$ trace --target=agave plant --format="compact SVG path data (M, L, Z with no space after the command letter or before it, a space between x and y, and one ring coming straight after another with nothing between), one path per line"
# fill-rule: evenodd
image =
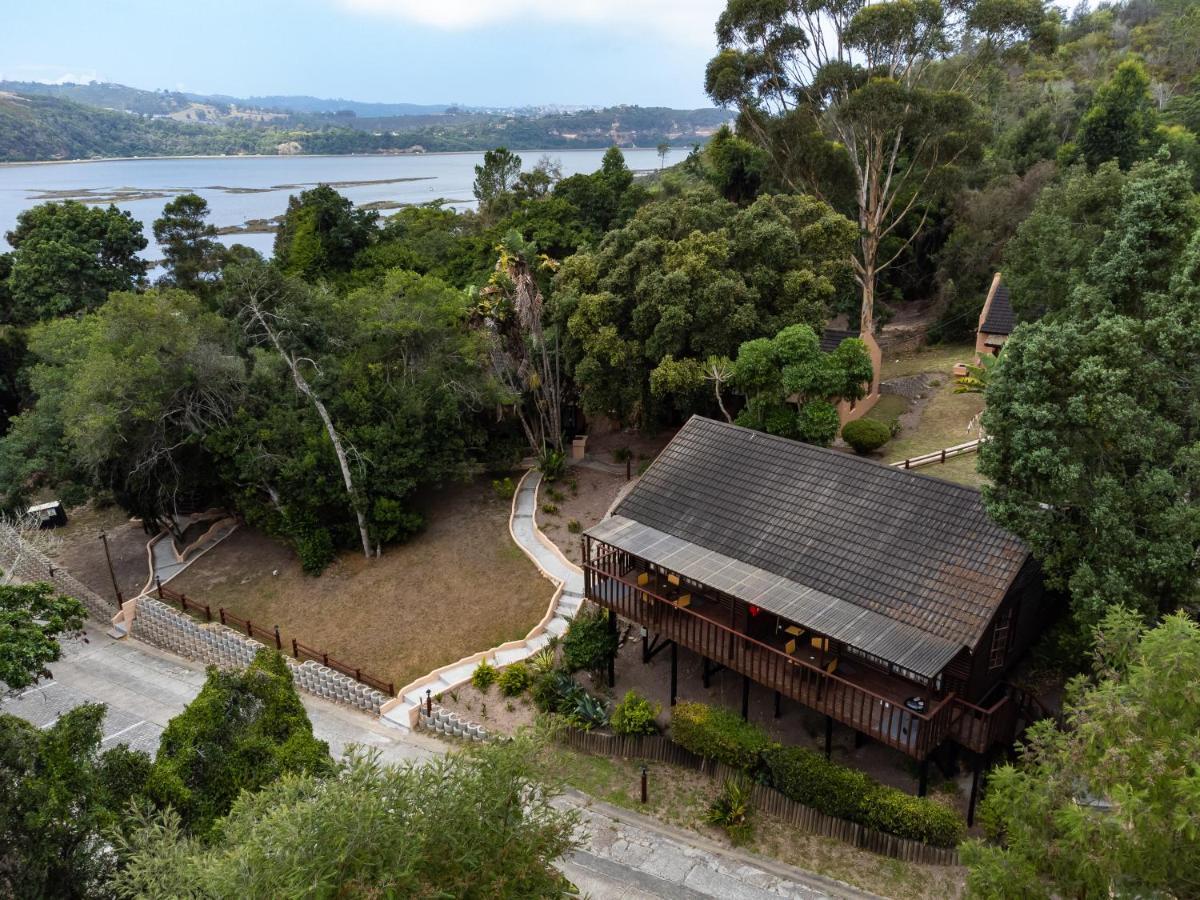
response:
M597 727L605 727L608 723L608 715L605 705L599 700L581 689L574 699L574 708L568 713L568 717L572 724L584 730L590 730Z

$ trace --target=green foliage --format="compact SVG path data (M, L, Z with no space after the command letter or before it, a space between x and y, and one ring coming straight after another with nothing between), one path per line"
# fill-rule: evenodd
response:
M559 507L553 503L548 502L540 504L542 512L548 515L557 515L559 511Z
M139 222L115 207L90 207L77 201L49 202L28 209L19 214L16 227L5 236L13 249L7 288L10 302L0 309L0 322L24 324L94 309L104 302L109 292L130 290L143 283L147 264L136 255L148 245Z
M658 733L657 716L661 711L661 705L654 703L631 689L614 707L611 717L611 725L614 732L620 735L652 735Z
M198 195L189 193L179 195L164 206L162 216L153 222L153 234L162 252L167 273L160 282L194 293L203 293L211 288L225 257L224 246L216 239L217 229L205 221L209 213L208 202Z
M843 440L854 449L857 454L864 455L873 452L884 446L892 437L891 429L884 423L865 418L861 418L847 423L842 428L841 435Z
M578 519L570 519L567 524L568 531L572 534L579 534L582 530L582 526Z
M1110 80L1097 90L1091 106L1081 121L1078 138L1079 149L1089 166L1094 169L1105 161L1115 160L1122 169L1127 169L1149 152L1157 120L1150 94L1150 79L1143 65L1132 58L1120 64Z
M960 851L969 870L968 891L974 897L1129 896L1185 896L1194 893L1200 855L1200 836L1193 824L1200 816L1200 796L1196 789L1196 761L1200 756L1200 709L1191 697L1194 684L1200 683L1200 628L1182 613L1170 615L1148 630L1139 615L1114 607L1095 633L1095 676L1071 682L1064 703L1065 730L1046 719L1028 731L1018 763L1002 765L991 773L979 816L993 842L969 841Z
M475 688L481 692L486 693L497 679L498 675L498 670L484 659L478 665L473 672L471 678L471 683Z
M556 664L555 648L546 645L527 661L531 675L536 679L538 677L554 671Z
M28 584L0 584L0 683L12 690L24 688L43 677L51 677L46 665L60 658L59 637L82 630L86 610L82 603L73 598L56 593L54 586L47 583Z
M832 763L819 754L804 748L772 745L762 755L772 786L791 799L829 815L855 822L886 833L943 847L953 847L962 839L965 830L963 821L955 811L933 800L916 797L874 781L862 772Z
M376 212L354 208L352 202L325 184L289 197L288 207L275 238L274 249L275 262L284 273L313 280L346 271L350 268L357 254L370 244L375 237Z
M757 726L741 719L739 715L727 709L691 702L679 702L671 709L671 739L693 753L751 773L758 767L761 755L768 743L766 734Z
M523 694L530 686L532 677L528 667L524 662L515 662L501 670L497 682L501 694L507 697L514 697Z
M588 694L582 687L568 695L565 712L568 723L575 727L586 731L607 726L610 722L604 702Z
M120 747L102 753L104 706L85 705L66 712L42 730L15 716L0 715L0 857L3 861L0 883L6 896L18 898L107 896L117 874L114 856L109 850L111 835L121 827L129 804L139 798L151 764L146 755Z
M566 672L556 671L548 671L537 674L532 683L530 691L532 699L539 710L545 713L564 713L575 705L577 695L583 690Z
M737 418L737 424L778 435L827 447L835 439L840 424L834 401L862 399L872 377L872 364L864 343L857 338L845 339L833 353L822 352L817 334L807 325L794 325L782 330L773 339L759 338L742 344L732 366L732 383L736 389L747 397L747 404Z
M990 516L1028 542L1052 587L1068 591L1077 631L1086 635L1112 604L1131 604L1147 615L1171 611L1194 594L1200 516L1192 500L1197 490L1196 443L1200 435L1196 406L1172 385L1200 359L1200 296L1195 275L1200 269L1200 239L1194 238L1195 206L1186 169L1153 162L1136 167L1123 194L1122 208L1064 311L1016 329L988 386L988 405L982 420L990 439L980 450L980 470L992 483L984 492Z
M564 452L544 446L539 456L538 467L547 482L553 482L561 478L566 469L566 456Z
M171 720L163 733L146 792L161 806L170 805L179 814L183 827L197 836L207 836L220 818L228 813L241 792L259 790L285 774L325 774L333 770L328 745L314 737L311 724L299 698L285 659L277 652L262 649L245 672L230 672L210 668L204 688L182 713Z
M329 531L323 528L313 528L294 536L295 547L304 573L313 576L318 576L336 559L337 551Z
M809 196L763 196L743 210L703 188L642 206L625 227L610 232L597 248L579 253L564 263L556 277L554 300L558 317L566 321L569 341L565 346L586 411L640 424L659 418L673 407L679 415L705 410L699 362L733 355L743 342L799 322L823 328L829 304L848 282L848 259L856 231L851 223L824 204Z
M521 158L504 147L484 152L483 164L475 166L475 178L473 186L473 194L480 203L481 213L494 219L505 212L504 206L511 203L513 190L517 183L521 170L522 162Z
M728 835L735 846L746 843L753 835L752 807L749 786L741 779L726 779L720 792L706 811L704 821L709 824L722 828Z
M604 609L588 607L580 610L572 621L563 640L563 662L570 673L582 670L592 672L599 671L617 649L614 635L609 632L609 616L613 614Z
M511 741L491 743L415 765L383 767L375 758L357 754L331 778L312 772L287 775L256 793L242 793L209 842L189 837L173 811L147 820L118 848L127 866L115 888L123 897L289 897L351 894L383 897L550 898L563 896L569 888L554 863L578 847L579 813L555 808L558 785L546 778L537 745L524 736Z
M498 499L505 500L511 500L515 493L516 489L515 485L511 477L505 477L504 479L492 479L492 487L494 492Z

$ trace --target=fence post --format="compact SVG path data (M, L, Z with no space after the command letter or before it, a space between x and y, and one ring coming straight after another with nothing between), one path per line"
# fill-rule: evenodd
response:
M361 670L356 668L355 671L355 680L361 683Z
M941 463L945 464L946 460L946 448L942 448L941 453Z
M163 596L162 585L160 576L156 575L155 579L157 594L158 599L162 600Z
M908 470L910 467L910 459L906 458L904 462L904 469Z
M388 691L390 697L395 695L394 683L390 681L388 683Z
M294 658L298 659L298 646L297 639L293 637L292 642L292 650Z
M218 611L219 613L219 618L222 625L225 625L226 623L225 611L223 607L220 607Z
M205 604L204 609L206 622L211 623L212 619L211 608L209 604Z
M282 650L282 643L279 626L275 624L274 628L274 632L276 647L277 650Z
M329 659L327 653L322 653L323 665L327 666L328 668L328 663Z
M252 624L250 619L246 619L246 630L247 636L253 638Z
M181 593L179 596L179 601L180 607L182 612L187 613L187 606L186 595Z
M50 579L54 579L55 575L55 568L52 564L48 564L48 571Z

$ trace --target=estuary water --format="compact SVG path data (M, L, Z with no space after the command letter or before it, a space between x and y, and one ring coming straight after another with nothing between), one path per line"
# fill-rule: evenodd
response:
M143 255L149 259L159 259L150 226L166 202L182 193L194 192L208 200L211 222L218 227L241 226L253 220L271 219L285 211L289 196L321 183L330 184L356 204L384 203L419 204L440 200L457 209L473 208L474 167L482 162L482 152L394 156L298 156L135 159L0 166L0 250L9 248L2 236L15 225L20 212L39 203L57 199L77 199L90 204L114 203L143 222L150 245ZM547 151L549 157L560 162L564 176L598 170L605 150ZM243 243L267 255L272 251L273 233L236 233L220 237L226 244ZM636 171L655 169L660 164L654 148L624 150L628 165ZM521 151L524 168L532 168L544 153L537 151Z

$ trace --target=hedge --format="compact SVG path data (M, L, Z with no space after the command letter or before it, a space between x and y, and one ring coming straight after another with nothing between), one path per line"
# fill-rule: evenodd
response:
M804 748L772 745L761 754L773 786L790 799L812 807L823 813L852 821L879 831L941 847L955 847L964 837L964 822L955 811L935 801L910 795L900 790L879 784L863 773L827 761L820 755Z
M690 702L680 702L672 709L671 736L674 741L693 753L745 770L756 770L768 743L767 735L759 727L742 720L740 716L728 710Z

